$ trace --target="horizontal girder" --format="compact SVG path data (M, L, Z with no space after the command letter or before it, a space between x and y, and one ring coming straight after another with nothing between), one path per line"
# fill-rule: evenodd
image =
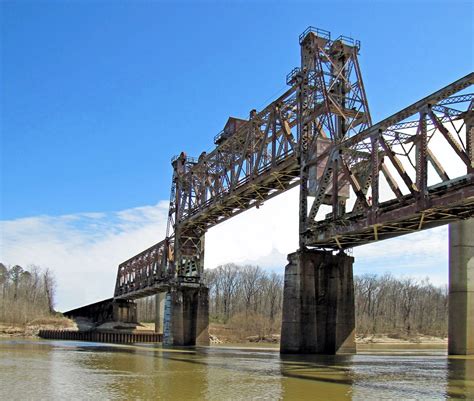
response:
M343 182L348 182L356 200L351 210L338 215L330 213L320 220L316 218L321 206L314 200L310 214L311 220L304 233L305 245L310 247L344 249L445 224L460 219L466 219L474 216L474 167L472 145L473 141L474 95L470 94L451 96L474 84L474 73L463 78L419 101L353 137L326 151L326 171L338 169L343 172ZM330 190L325 190L325 182L320 181L319 192L327 196L334 197ZM457 107L446 112L442 106L447 104Z

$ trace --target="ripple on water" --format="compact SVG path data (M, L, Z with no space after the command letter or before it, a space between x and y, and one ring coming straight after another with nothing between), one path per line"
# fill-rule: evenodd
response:
M62 341L0 340L0 399L12 400L62 399L81 400L161 399L206 400L275 400L279 399L344 400L414 399L419 400L474 399L474 358L449 358L438 351L382 353L365 352L354 356L280 356L275 350L213 347L196 349L169 350L148 345L126 346Z

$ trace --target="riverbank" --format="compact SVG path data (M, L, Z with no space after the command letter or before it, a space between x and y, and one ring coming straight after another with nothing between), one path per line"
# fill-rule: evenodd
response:
M109 331L112 330L121 330L137 332L146 331L154 331L154 324L150 323L138 324L134 324L118 322L108 322L98 326L95 325L87 319L72 320L61 316L37 319L24 325L13 325L0 322L0 337L38 337L39 330L88 331L94 329Z
M37 319L23 326L0 323L0 337L37 337L40 330L65 330L78 331L88 330L94 326L87 322L77 322L61 316L53 317ZM209 332L212 345L227 344L271 344L278 345L280 341L280 335L275 333L270 335L261 336L257 335L251 335L243 337L233 328L223 324L211 323L209 326ZM405 345L411 345L415 344L440 346L447 345L447 338L443 337L420 335L393 335L382 334L376 335L356 336L356 344L361 345L382 344ZM143 323L127 327L122 323L120 329L130 329L134 331L154 331L154 323ZM110 322L97 327L106 330L116 329L118 323Z
M401 336L397 335L389 336L391 335L379 334L381 335L361 336L356 336L356 344L406 344L443 345L447 345L448 341L448 337L440 337L423 335Z
M24 325L13 325L6 323L0 323L0 337L37 337L40 330L78 330L78 326L73 320L60 316L56 316L50 317L36 319Z
M232 327L224 324L212 323L208 326L212 344L279 344L280 340L279 333L261 336L255 334L244 337ZM392 344L396 345L405 344L409 345L413 344L440 345L447 345L447 337L440 337L417 334L412 335L392 334L379 334L375 335L356 335L356 344Z

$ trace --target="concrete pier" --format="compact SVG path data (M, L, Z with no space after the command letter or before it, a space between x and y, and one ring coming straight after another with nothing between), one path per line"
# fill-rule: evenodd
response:
M470 219L450 224L449 229L449 319L448 342L448 353L451 355L470 355L474 354L474 219Z
M172 289L169 294L170 300L169 330L165 330L164 343L166 345L182 346L209 345L209 335L208 331L209 319L209 307L208 288L204 287L198 288L184 288Z
M125 301L119 302L113 301L113 320L122 322L127 323L138 323L137 316L137 304L132 301Z
M312 250L300 250L287 256L289 263L286 267L285 274L282 331L280 353L313 353L326 354L355 353L355 319L353 277L352 267L354 258L341 253L333 256L330 252L324 252Z
M155 332L158 333L163 333L164 323L164 309L166 292L160 292L155 295Z

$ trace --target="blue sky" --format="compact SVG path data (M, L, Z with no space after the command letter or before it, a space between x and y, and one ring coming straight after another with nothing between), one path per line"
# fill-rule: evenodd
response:
M453 0L439 3L429 1L393 2L224 2L94 2L90 1L48 2L2 2L2 123L2 193L1 218L8 219L47 214L57 216L69 213L118 210L150 204L169 197L171 173L170 157L183 150L194 156L212 146L212 138L223 126L229 115L246 117L251 108L260 109L284 89L285 74L299 63L298 36L309 24L329 30L335 35L344 34L362 40L360 59L373 118L377 121L411 102L468 73L473 65L473 3Z
M96 2L84 1L1 2L1 146L0 261L7 264L36 264L53 269L58 281L57 307L62 311L111 296L118 264L164 238L171 177L170 157L183 150L194 156L213 147L213 137L221 130L229 115L247 117L251 108L261 109L285 89L285 75L299 63L298 35L310 25L330 30L335 38L342 33L362 41L360 61L372 114L375 122L470 72L473 68L473 4L467 1L277 2L149 2L113 1ZM283 273L287 254L297 249L298 191L291 191L210 230L206 236L206 267L211 268L226 262L251 263ZM354 273L390 273L422 279L428 276L437 286L447 283L447 226L354 249Z

